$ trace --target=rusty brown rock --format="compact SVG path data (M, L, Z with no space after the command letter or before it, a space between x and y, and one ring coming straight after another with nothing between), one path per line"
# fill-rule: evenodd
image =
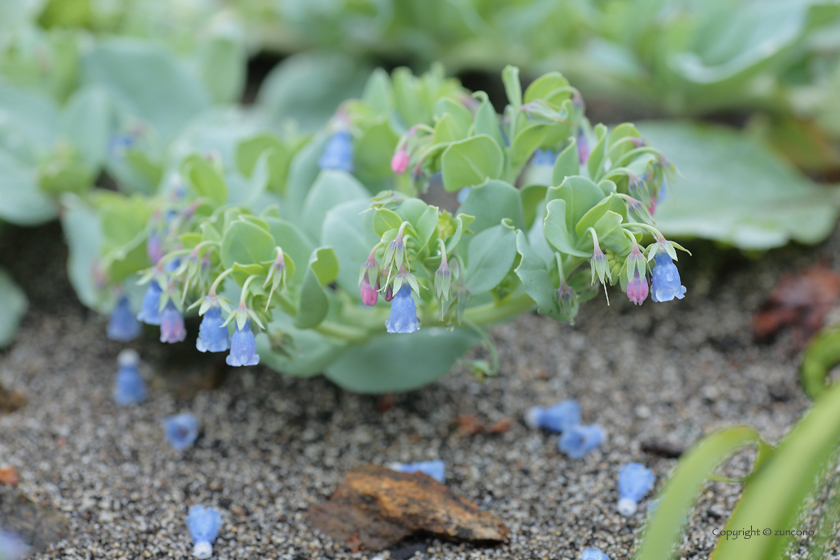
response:
M16 487L19 481L19 477L17 472L15 468L11 466L0 468L0 484L9 486Z
M0 383L0 413L11 413L23 407L27 404L27 399L21 393L7 389Z
M349 472L329 500L312 506L307 513L309 524L341 543L360 543L363 548L378 550L392 546L404 538L416 533L422 532L449 539L490 543L507 542L508 530L500 519L490 512L479 510L476 505L459 496L444 485L422 473L401 473L376 465L364 465Z

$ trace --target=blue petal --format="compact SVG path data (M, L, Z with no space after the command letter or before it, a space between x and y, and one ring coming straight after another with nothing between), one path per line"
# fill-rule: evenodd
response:
M663 251L659 251L655 257L656 265L651 274L651 285L650 289L652 301L659 302L672 301L674 298L682 300L686 291L686 287L682 286L678 270L669 255Z
M622 467L619 472L618 481L619 494L621 498L625 498L637 502L643 498L645 494L653 488L655 481L655 476L652 471L640 463L630 462Z
M391 463L388 467L399 472L408 473L421 472L433 478L439 482L445 483L445 463L441 460L435 460L433 461L426 461L410 463Z
M110 317L106 332L109 339L125 342L135 339L141 334L141 326L131 311L127 297L122 297L115 308Z
M242 330L238 330L232 335L230 346L230 352L226 359L226 363L232 367L251 366L258 365L260 359L257 353L255 336L251 330L251 324L249 319Z
M199 336L196 343L197 350L204 352L221 352L230 349L230 339L227 326L223 326L224 321L221 315L221 309L218 307L211 307L205 314L199 328Z
M193 555L199 558L208 558L212 556L212 543L217 539L221 524L221 514L213 508L206 508L201 505L191 507L187 520L187 524L190 534L195 546L194 547Z
M553 166L557 158L557 153L551 150L543 150L539 149L536 150L532 159L531 164L537 166Z
M563 432L579 424L581 419L580 405L574 400L568 399L557 403L549 407L544 408L540 407L534 407L530 409L526 416L526 422L530 427L547 429L556 432Z
M411 294L411 287L406 283L404 283L394 298L391 303L390 319L385 323L388 333L411 334L419 329L419 323L417 319L415 302Z
M585 426L577 425L564 432L558 442L558 449L574 459L581 459L588 453L600 445L605 440L605 433L601 427L596 425L589 425Z
M138 321L151 325L161 325L161 314L159 310L160 298L162 291L159 285L156 281L152 281L149 285L143 299L141 311L137 316Z
M139 358L134 350L123 350L120 354L118 358L119 369L116 376L115 383L114 398L116 403L122 406L139 403L146 399L147 395L147 391L145 383L140 373L137 368L139 364Z
M329 169L341 170L350 173L353 171L353 149L352 136L347 131L341 131L334 134L327 142L323 153L319 161L319 167L326 170Z
M182 413L182 414L171 416L164 419L163 422L166 437L170 445L175 449L180 451L193 445L199 433L199 423L197 418L191 413Z
M20 560L29 552L30 548L22 538L15 532L3 529L0 529L0 559L7 560Z
M610 560L608 556L599 549L595 548L589 548L583 550L581 554L580 560Z
M161 331L160 342L174 343L182 341L186 338L186 333L183 316L176 308L172 301L169 301L166 306L161 317Z

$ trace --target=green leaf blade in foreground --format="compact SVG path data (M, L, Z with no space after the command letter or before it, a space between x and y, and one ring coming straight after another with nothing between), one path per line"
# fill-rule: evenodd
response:
M435 327L422 329L409 335L382 334L375 336L364 345L351 347L335 362L326 368L325 376L344 389L362 394L378 394L409 391L433 382L449 372L456 361L473 346L481 343L481 338L471 330L458 328L451 332L444 328Z
M0 307L3 311L0 315L0 349L11 343L17 331L20 321L28 307L28 302L26 296L22 291L2 269L0 269Z
M332 282L338 274L338 261L334 251L331 247L320 247L315 250L310 258L301 288L300 297L300 305L295 320L295 327L299 329L308 329L316 327L326 318L329 312L330 300L328 295L323 286Z
M662 560L674 557L675 548L679 542L682 528L681 519L695 504L701 488L709 479L713 469L734 452L748 445L761 444L761 438L753 428L746 426L735 426L718 431L708 436L698 443L682 458L673 474L658 495L659 502L644 530L644 535L634 560Z
M840 362L840 326L831 326L822 330L809 344L802 359L800 370L800 379L804 390L809 397L814 399L825 390L827 376L830 370Z
M734 529L751 525L763 529L795 529L797 519L809 496L813 495L821 485L820 476L828 466L831 458L836 456L840 432L840 384L831 387L817 399L811 408L780 443L770 459L757 470L749 479L743 495L725 528ZM711 560L762 560L781 557L790 542L791 536L771 536L759 539L719 541Z
M799 174L779 157L744 135L721 127L697 125L685 122L667 123L643 122L638 125L645 139L662 148L664 153L677 167L681 175L675 185L668 185L665 200L659 205L655 216L657 228L669 237L699 237L725 242L743 249L766 249L783 245L791 241L812 244L824 239L832 230L837 219L840 200L836 191L828 187L820 187Z
M514 261L516 254L516 235L512 229L500 224L500 225L489 228L474 236L469 242L467 263L464 280L468 288L473 296L489 291L501 282L508 273Z

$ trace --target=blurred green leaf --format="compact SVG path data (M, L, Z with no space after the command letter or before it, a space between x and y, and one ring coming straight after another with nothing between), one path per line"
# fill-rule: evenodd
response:
M39 189L37 182L36 170L15 158L12 154L0 149L0 218L19 225L36 225L54 219L58 214L58 206Z
M817 398L826 388L826 381L829 371L840 362L840 326L831 326L824 329L810 341L802 358L800 369L800 377L803 388L808 396L813 399Z
M19 324L28 307L28 300L23 292L12 280L4 270L0 269L0 307L3 311L0 315L0 349L11 343L18 329Z
M701 489L709 480L715 467L734 452L747 446L759 444L763 441L753 428L745 426L737 426L718 431L706 437L681 458L676 469L658 495L656 508L646 524L641 542L634 557L637 560L662 560L674 557L675 548L679 543L683 522L696 502ZM772 499L777 494L777 490L772 490L768 497ZM757 521L749 520L746 525L754 525ZM751 546L756 543L746 539L747 544ZM756 527L766 527L757 523Z
M659 205L655 216L657 227L667 235L675 237L700 237L729 243L744 249L766 249L783 245L791 240L803 243L815 243L825 238L832 230L837 219L840 196L834 189L818 186L799 174L780 158L747 136L721 127L696 125L688 123L663 123L645 122L638 125L644 136L654 145L661 146L665 154L677 167L681 176L675 185L668 184L664 201Z
M277 120L286 119L294 119L303 130L316 130L326 123L341 102L347 99L359 97L370 73L370 68L356 59L338 52L309 52L289 57L271 71L264 81L257 98L257 104Z
M224 205L228 197L227 187L223 178L213 166L213 165L200 155L195 154L185 159L181 165L181 173L189 179L189 183L199 197L205 197L214 203L218 206Z
M262 363L281 373L303 377L309 377L320 374L344 352L347 347L347 342L325 336L310 329L298 329L291 318L281 313L275 313L275 319L268 326L267 333L261 333L257 338L257 347ZM276 343L272 345L271 336L287 342L278 348Z
M817 398L812 406L778 445L769 460L760 465L748 480L744 492L726 526L728 530L752 525L762 528L794 528L799 517L824 480L825 471L836 458L840 436L840 385L834 385ZM793 537L789 535L778 536L772 538L727 540L719 539L717 547L710 558L714 560L759 560L782 557Z
M329 311L330 300L323 286L333 281L338 273L338 261L333 249L329 247L320 247L314 251L310 258L305 274L300 294L300 303L294 324L297 329L308 329L316 327L326 318Z
M457 212L476 217L474 221L470 224L469 229L476 233L493 226L499 225L503 219L509 218L518 229L524 227L524 213L519 191L505 181L492 180L471 190L468 196Z
M62 139L78 151L82 161L91 172L97 171L105 162L107 155L108 143L112 128L113 117L108 96L103 90L93 87L79 89L68 101L62 112L59 124L59 134Z
M96 309L98 301L95 283L94 267L98 261L102 237L100 217L95 208L77 195L67 194L62 197L61 225L69 251L67 263L67 270L69 279L80 301L87 307Z
M368 207L368 200L353 200L341 204L333 208L327 215L323 223L321 242L335 249L339 270L336 282L340 288L355 299L360 299L358 275L360 267L364 263L373 247L379 242L379 238L372 230L372 221L376 219L373 211L365 212Z
M151 43L125 38L103 40L82 58L82 83L99 86L110 94L119 113L130 119L138 119L152 125L163 144L167 144L179 134L192 119L211 105L207 89L186 65L162 48Z

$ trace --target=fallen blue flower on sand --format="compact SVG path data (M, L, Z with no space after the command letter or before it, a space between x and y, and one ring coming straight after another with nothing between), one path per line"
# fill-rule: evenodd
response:
M594 424L585 426L578 425L564 431L558 442L558 449L570 457L576 459L581 459L588 453L600 445L605 439L606 435L603 429L599 426Z
M165 431L166 439L173 448L180 451L192 446L197 438L199 431L199 423L197 418L191 413L184 413L168 417L163 420L163 424Z
M189 514L187 520L187 525L194 544L193 555L201 559L211 558L213 549L212 545L218 536L221 525L221 514L213 508L206 508L201 505L195 505L190 508Z
M445 463L441 460L434 460L432 461L424 461L412 463L391 463L386 466L392 470L405 473L421 472L429 476L442 483L445 483Z
M587 548L582 551L581 555L580 560L610 560L608 556L599 549L595 548Z
M653 488L655 481L655 476L652 471L639 463L632 462L625 465L620 469L618 479L618 486L620 498L618 502L618 510L622 515L629 516L636 512L638 503L644 496L648 492Z
M525 420L526 424L532 428L541 428L550 430L556 432L563 432L580 423L581 419L580 405L574 400L567 399L548 407L533 407L526 413Z
M29 552L29 547L17 533L10 531L0 529L0 560L20 560Z
M147 395L147 391L145 383L138 369L139 361L139 355L133 350L127 349L120 352L118 356L118 364L119 368L116 376L115 383L114 398L117 404L122 406L139 403L146 399Z

